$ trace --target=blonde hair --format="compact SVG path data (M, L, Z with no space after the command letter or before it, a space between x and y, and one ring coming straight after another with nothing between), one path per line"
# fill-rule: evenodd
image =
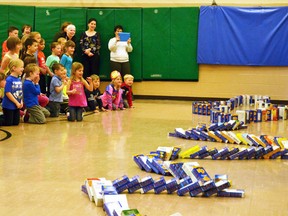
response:
M29 37L29 38L34 39L35 39L36 35L40 34L39 35L41 36L40 32L34 31L32 32L30 32Z
M57 42L61 44L65 42L66 44L67 40L67 39L63 37L59 37L61 38L58 38Z
M32 63L31 63L27 65L24 70L25 76L26 78L30 77L30 75L36 71L40 71L39 66L36 65L38 64Z
M93 82L95 80L100 80L100 77L98 75L94 74L93 74L90 76Z
M84 69L84 67L82 63L78 62L74 62L73 64L72 62L71 75L70 79L72 80L75 80L75 77L76 71L80 69ZM81 80L82 81L85 79L82 77Z
M133 79L134 81L134 77L130 74L126 74L125 76L124 74L124 81L129 78Z
M8 65L8 68L10 73L13 72L13 67L21 67L22 66L23 67L24 66L24 62L20 59L14 59L10 60L10 61Z

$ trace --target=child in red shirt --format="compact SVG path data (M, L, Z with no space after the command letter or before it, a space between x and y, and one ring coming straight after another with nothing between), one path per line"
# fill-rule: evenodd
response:
M124 107L127 108L134 108L133 105L133 100L132 102L133 96L132 87L134 79L134 77L130 74L126 74L124 77L124 81L121 86L121 87L123 91L122 97L124 102Z

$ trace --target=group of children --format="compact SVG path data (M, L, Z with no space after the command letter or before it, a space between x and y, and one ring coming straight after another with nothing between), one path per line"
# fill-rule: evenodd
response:
M63 102L63 91L66 87L66 92L69 97L68 103L69 111L67 117L68 121L83 121L83 111L85 108L95 112L129 108L133 107L132 96L132 92L133 76L129 74L125 75L123 84L121 74L117 71L111 72L111 82L106 88L102 96L99 89L100 83L100 79L97 75L93 75L84 79L83 74L84 69L82 64L78 62L73 62L71 70L71 77L67 80L66 71L63 65L59 63L54 63L52 67L53 75L50 86L49 103L44 107L39 104L39 95L41 94L39 82L40 78L40 68L34 63L30 63L24 68L24 62L20 59L12 59L8 65L9 71L9 75L6 79L6 83L2 84L4 81L4 76L0 75L0 83L4 89L4 94L2 104L3 113L5 126L18 125L20 122L21 111L22 111L23 121L31 123L41 124L45 123L47 117L58 117L60 112L61 105ZM25 82L20 81L24 71Z
M100 83L100 78L96 75L84 78L83 73L84 68L82 64L78 62L73 62L73 55L75 48L75 42L68 40L62 46L60 42L53 42L51 45L51 55L46 59L42 50L45 48L45 41L41 37L40 32L31 32L25 36L25 40L21 40L17 37L9 34L8 39L4 42L7 49L2 59L0 71L0 98L3 98L2 107L4 119L4 125L18 125L20 121L20 116L26 122L42 124L46 122L46 117L58 117L60 112L61 105L67 100L69 109L67 113L68 121L82 121L84 108L95 112L129 108L133 107L132 102L132 92L133 76L128 74L124 76L123 84L121 74L117 71L111 72L111 82L107 87L102 96L99 89Z

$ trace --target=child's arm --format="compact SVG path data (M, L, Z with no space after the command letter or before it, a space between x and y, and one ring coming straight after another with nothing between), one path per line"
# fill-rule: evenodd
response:
M11 60L7 57L3 57L0 70L1 73L4 73L6 68L7 68L8 65L10 61Z
M66 84L67 86L67 81L65 80L63 80L61 86L55 86L55 91L58 93L60 93L63 89L65 86Z
M12 94L11 92L6 92L6 95L10 101L11 101L15 104L18 109L21 109L23 107L23 103L21 103L23 102L19 103Z
M82 79L82 82L87 90L92 91L93 91L93 83L91 77L87 77L85 81L85 79Z
M66 93L67 95L71 95L76 93L78 91L75 89L70 90L71 82L71 80L69 80L67 84L67 86L66 90L67 88Z

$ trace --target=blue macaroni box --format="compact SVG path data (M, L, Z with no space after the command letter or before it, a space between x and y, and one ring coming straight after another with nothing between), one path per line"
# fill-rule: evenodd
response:
M131 193L132 193L137 190L141 188L140 181L140 179L138 175L135 176L129 179L128 188L128 192Z
M151 172L152 170L150 166L149 168L149 164L148 166L147 161L148 157L146 156L138 156L138 161L144 169L146 172Z
M221 180L215 183L215 184L217 188L218 191L221 191L225 189L230 187L231 185L229 181L227 180Z
M215 184L214 180L212 180L205 182L202 186L201 184L201 188L203 192L207 191L213 188L216 188L216 184Z
M153 158L148 158L146 162L147 164L152 170L154 172L157 174L159 174L159 170L154 166L152 162L153 162Z
M256 150L254 158L257 159L261 158L264 154L265 153L265 149L261 146L259 146Z
M217 153L212 156L212 159L215 160L219 158L223 155L229 152L229 148L227 147L225 147L223 148L217 152Z
M151 184L154 184L154 181L152 177L151 176L147 176L147 177L142 178L140 182L140 184L142 188Z
M204 192L203 193L204 198L205 197L209 197L213 195L213 194L217 194L218 191L217 188L213 188L209 190L208 190Z
M133 158L134 161L142 171L144 169L140 163L139 164L139 160L138 157L141 156L145 156L142 154L138 155L135 155Z
M211 155L209 154L211 153L207 152L205 153L204 153L198 156L200 158L198 159L203 159Z
M189 195L192 197L195 197L199 194L203 192L201 188L202 187L189 191Z
M178 190L179 186L178 184L178 180L177 178L173 178L167 181L166 182L166 189L168 194L171 194L177 190Z
M140 191L142 194L147 193L149 191L154 189L153 183L148 185L147 185L141 188Z
M251 159L255 156L256 152L256 148L255 147L251 147L247 149L248 153L246 157L246 159Z
M220 159L224 160L222 159L228 159L230 155L232 155L238 152L239 152L239 148L232 148L229 152L222 155Z
M166 190L166 185L165 185L155 188L154 186L154 192L155 194L159 194L164 191Z
M161 177L161 178L154 180L154 188L160 187L161 186L166 185L166 182L164 177Z
M247 149L243 149L245 150L239 152L238 159L241 160L245 159L246 158L248 154L248 150Z
M195 183L191 183L185 186L178 189L177 194L180 196L182 196L189 192L189 191L194 190L198 188L200 188L200 186L199 182L193 182Z
M179 188L181 188L193 182L190 176L188 176L184 178L179 181L179 185L178 183Z
M112 182L113 186L117 188L118 187L122 187L120 186L127 185L129 183L129 179L127 175L123 175L122 177L118 178L113 181Z
M218 192L217 195L219 197L234 197L243 198L245 194L244 190L240 189L225 189L223 190Z
M211 178L204 168L199 166L200 167L196 167L192 169L192 173L197 181L201 181L199 182L203 183L207 182L211 180Z

